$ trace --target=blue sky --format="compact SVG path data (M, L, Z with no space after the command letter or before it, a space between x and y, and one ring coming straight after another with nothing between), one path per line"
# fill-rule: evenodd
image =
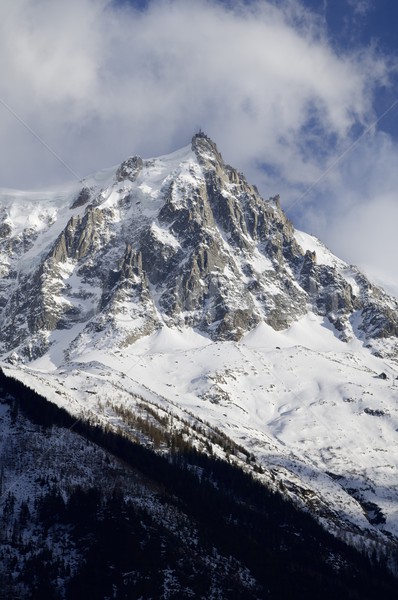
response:
M398 3L393 0L329 0L324 2L317 0L304 0L303 4L316 13L324 20L328 37L331 43L337 52L345 52L373 46L383 53L392 57L398 58L398 41L397 36L398 14ZM393 85L386 88L382 87L378 89L375 98L375 106L380 114L395 100L397 92L397 79L393 78ZM398 120L391 115L381 121L379 127L383 130L394 133L394 137L398 135Z
M187 144L199 126L215 140L225 159L247 175L266 197L279 193L283 204L294 224L316 235L349 262L398 287L395 224L398 220L398 103L378 122L378 118L398 99L398 50L395 32L398 21L398 4L393 0L257 0L249 2L206 0L135 0L16 0L0 5L0 127L3 143L0 177L0 187L35 188L57 183L119 163L129 155L156 156Z
M338 48L351 48L357 46L375 43L384 51L396 51L396 26L398 14L398 7L394 0L372 0L368 1L354 0L350 2L346 0L331 0L324 2L317 0L305 0L305 5L310 9L325 17L329 35Z

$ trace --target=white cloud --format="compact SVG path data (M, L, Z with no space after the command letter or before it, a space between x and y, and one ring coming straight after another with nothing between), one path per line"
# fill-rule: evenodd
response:
M398 295L398 271L396 258L398 247L397 237L398 215L398 147L387 134L380 132L367 135L356 148L349 154L330 180L326 180L303 199L302 204L294 208L295 218L301 225L319 237L335 252L349 262L358 266L376 282L385 283L392 293Z
M211 0L153 0L144 12L105 0L16 0L0 7L0 97L78 173L83 176L92 171L119 162L132 153L150 156L166 152L188 143L193 132L201 127L216 141L226 160L240 169L268 196L280 192L288 205L299 192L317 178L324 168L349 141L352 126L372 118L373 87L387 80L388 63L370 52L336 56L328 43L320 21L293 0L272 4L266 1L233 3L233 9ZM5 150L0 166L0 186L31 187L70 178L70 173L0 104L0 132ZM301 208L310 219L312 206L303 200ZM326 206L323 214L336 214ZM354 173L355 181L362 179Z
M367 14L372 10L373 10L374 4L374 0L347 0L348 5L351 7L355 14L362 16L366 15Z
M1 70L8 75L0 84L0 96L68 162L82 173L135 151L154 153L171 149L176 144L185 143L199 125L210 133L235 161L246 167L256 158L273 164L295 181L306 181L317 173L313 157L304 157L300 149L308 121L315 118L321 126L339 136L345 136L355 117L363 118L370 106L368 87L383 74L383 64L368 57L337 58L320 35L314 20L294 2L288 2L284 12L265 1L229 10L215 2L174 0L169 2L152 2L149 9L142 13L101 0L76 0L66 3L61 0L17 0L10 8L3 5L0 23ZM50 165L36 141L26 135L26 143L18 146L22 161L35 161L38 170L43 160L41 180L45 180ZM20 168L15 172L12 163L3 166L2 178L23 177ZM0 126L11 125L3 107ZM15 121L14 126L18 140L21 124ZM291 21L301 24L299 30L292 26Z

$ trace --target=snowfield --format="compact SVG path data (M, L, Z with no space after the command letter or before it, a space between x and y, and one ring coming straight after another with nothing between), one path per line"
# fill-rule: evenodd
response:
M137 157L58 191L21 193L8 190L0 193L0 281L2 341L1 368L79 418L96 418L100 424L125 427L116 409L124 406L136 413L144 400L153 411L183 421L192 435L195 421L217 428L256 457L256 476L288 493L299 505L314 513L328 529L354 543L373 541L384 544L398 541L398 375L396 335L384 335L394 324L397 303L367 281L358 271L333 255L315 237L293 229L272 198L266 204L239 174L224 164L207 136L199 136L198 145L209 146L198 159L190 146L164 157L143 161ZM212 452L236 461L213 445ZM88 195L86 200L79 203L79 189ZM195 247L195 230L202 245ZM219 176L220 193L214 182Z
M215 342L192 330L179 331L165 327L125 349L83 350L78 363L66 364L52 362L63 355L53 344L50 363L48 354L24 367L3 366L6 373L13 374L58 404L78 415L94 411L104 423L108 420L103 406L106 401L134 406L139 396L153 405L188 419L194 415L221 429L232 439L252 452L267 473L274 473L294 498L311 494L314 507L327 527L338 531L342 527L355 536L383 540L388 533L398 537L398 400L397 367L393 362L375 357L357 340L347 344L339 340L318 315L310 314L286 330L278 332L262 323L239 342ZM373 524L366 502L379 510L384 522ZM335 514L335 524L323 517L325 506ZM388 379L378 377L384 371ZM58 341L62 349L65 338Z

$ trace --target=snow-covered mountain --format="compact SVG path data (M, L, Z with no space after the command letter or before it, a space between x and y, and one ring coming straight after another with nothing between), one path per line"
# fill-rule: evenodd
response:
M196 134L191 145L168 156L146 160L133 156L116 168L111 168L61 190L31 193L7 191L0 194L1 237L0 322L3 373L15 377L76 416L93 419L143 443L156 444L141 425L145 414L161 431L176 431L198 449L228 458L274 488L280 488L300 505L311 510L328 529L356 544L376 543L395 552L398 538L398 364L398 301L370 282L356 268L341 261L312 236L296 230L281 209L277 196L265 201L237 170L225 164L214 143L205 134ZM217 431L231 440L232 446L217 443ZM159 452L167 451L160 441Z

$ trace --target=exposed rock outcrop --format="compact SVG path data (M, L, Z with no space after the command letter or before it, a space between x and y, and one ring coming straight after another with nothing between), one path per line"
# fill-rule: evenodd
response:
M194 136L191 147L177 155L146 161L136 156L127 159L103 187L85 185L68 204L75 212L52 237L53 215L46 217L46 227L28 227L14 235L12 221L5 210L0 225L0 243L3 254L7 256L0 283L2 351L27 347L35 336L41 336L35 353L51 342L51 332L81 324L74 345L102 332L124 343L128 343L164 324L173 327L196 327L214 339L237 340L262 320L276 329L284 328L311 310L329 320L342 340L347 340L354 335L353 319L360 335L367 340L398 335L398 302L370 284L356 269L340 261L325 249L321 261L315 251L301 246L292 224L281 209L278 195L265 201L244 176L225 163L214 142L202 133ZM30 268L26 257L34 255L34 268Z

